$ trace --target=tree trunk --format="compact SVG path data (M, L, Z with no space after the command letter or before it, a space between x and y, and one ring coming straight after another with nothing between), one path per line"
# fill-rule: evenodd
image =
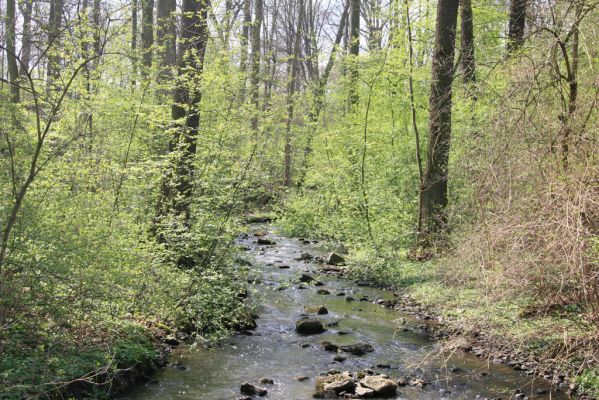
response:
M454 69L455 41L459 0L439 0L438 5L434 49L432 63L431 91L429 103L429 136L426 165L421 193L420 216L422 223L420 234L421 243L426 247L431 246L435 241L444 239L444 235L447 231L447 220L445 210L448 203L447 187L448 177L448 163L450 146L452 101L452 84Z
M102 49L102 34L101 36L102 28L102 23L101 16L102 18L101 9L101 0L94 0L93 3L92 17L93 25L93 41L94 55L99 56L103 50ZM95 64L97 65L101 59L98 58Z
M368 35L368 47L370 51L374 51L381 50L382 46L383 30L384 23L383 19L382 0L368 0L363 4L367 7L363 7L365 10L365 19L367 23Z
M412 128L414 133L415 143L415 157L418 169L419 187L418 189L420 194L419 199L420 203L420 207L422 207L422 197L423 179L424 179L421 153L420 138L417 121L417 111L414 92L414 40L412 30L412 26L409 3L409 0L404 0L406 19L406 30L408 42L408 61L409 67L408 84L410 105ZM422 231L422 213L419 212L418 221L418 231Z
M263 0L255 0L255 19L251 31L252 47L250 59L251 70L250 73L250 95L252 104L254 107L254 114L251 119L251 126L253 130L257 130L258 126L259 96L260 67L261 59L261 46L260 41L261 27L263 19Z
M142 64L144 68L142 68L142 75L147 76L152 65L152 47L154 39L153 30L154 20L153 22L154 0L141 0L142 12L142 27L141 38L142 60Z
M176 65L176 0L158 0L157 5L157 23L156 40L159 47L159 58L161 69L159 76L160 82L166 82L171 76L171 68Z
M138 24L138 6L139 8L138 0L132 0L132 12L131 17L132 21L131 26L131 53L132 73L132 77L131 84L132 88L136 86L138 66L137 46Z
M248 52L251 24L252 24L251 3L252 0L243 0L243 23L240 40L240 49L241 53L240 56L240 70L243 76L243 83L240 96L241 102L245 102L246 84L246 76L247 68Z
M575 24L572 28L572 35L571 56L570 61L567 65L567 74L569 91L568 102L567 116L562 119L563 125L561 143L561 150L562 166L566 171L569 167L570 138L572 131L572 119L576 111L578 94L578 77L579 55L579 42L580 30L579 25L583 10L584 1L580 1L576 6L575 19Z
M298 16L297 25L294 34L293 48L288 49L289 58L290 76L288 76L287 97L287 112L285 142L284 167L284 185L290 188L292 181L292 146L291 127L294 115L294 99L296 88L298 71L301 52L301 43L303 31L302 29L305 10L304 9L304 0L298 0Z
M463 79L464 83L467 88L476 82L475 70L475 54L474 45L473 22L473 16L471 0L460 0L461 16L461 67L463 75Z
M268 78L264 80L264 92L263 111L269 110L271 106L271 97L277 66L277 50L275 45L274 45L278 22L278 4L277 0L274 0L272 7L273 10L271 30L269 35L265 35L265 38L268 37L268 44L266 57L267 63L265 70L268 74Z
M63 5L62 0L51 0L50 5L49 23L48 48L47 82L48 88L51 89L55 89L56 82L60 77L60 64L61 60L59 48L60 46L60 36L62 24L62 15Z
M22 3L20 3L21 12L23 16L22 35L21 60L19 73L22 78L25 78L28 72L31 56L31 26L33 7L33 0L26 0Z
M350 110L358 103L359 99L357 88L358 79L359 75L357 65L357 56L359 55L360 45L360 0L350 0L351 7L350 14L351 14L350 21L349 54L352 56L350 68L350 85L349 98Z
M7 0L6 7L6 47L7 51L8 73L10 84L10 97L12 102L17 103L20 101L19 79L19 73L17 64L16 45L16 0Z
M527 8L527 0L511 0L510 7L508 42L508 50L511 51L516 50L521 47L524 41L524 37Z
M159 209L159 218L172 212L180 220L184 229L189 229L191 222L191 205L195 167L194 161L197 143L197 136L200 123L199 104L201 100L201 78L208 35L207 23L209 0L184 0L181 27L181 55L179 63L178 82L173 95L172 118L177 125L177 129L169 144L169 149L174 155L172 163L168 168L163 179Z

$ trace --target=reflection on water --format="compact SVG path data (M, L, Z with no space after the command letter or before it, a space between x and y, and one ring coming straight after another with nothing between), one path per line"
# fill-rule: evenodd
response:
M374 304L375 299L392 297L389 293L372 288L358 287L351 282L317 274L317 265L294 260L304 251L314 255L325 255L324 250L315 245L306 245L296 239L285 238L272 233L268 235L277 242L276 246L258 246L253 237L239 240L241 245L249 247L257 262L256 268L263 276L259 289L263 293L264 303L259 312L258 327L252 336L236 336L210 349L176 350L170 359L186 366L185 370L168 367L156 376L157 381L133 388L119 399L124 400L169 399L190 399L231 400L239 396L239 385L245 381L257 384L261 376L274 379L274 385L264 385L269 391L267 398L292 400L311 399L316 375L331 369L356 371L367 367L395 377L410 375L422 376L429 384L423 389L399 387L397 399L467 399L499 397L509 399L516 388L528 394L547 387L545 381L530 382L530 378L503 365L493 365L468 354L456 353L449 355L436 353L434 344L418 327L422 322ZM325 322L339 322L322 335L302 336L295 333L295 323L308 306L324 305L329 311L329 315L319 316ZM325 352L319 344L325 340L341 345L362 342L370 343L376 350L361 357L349 355L343 363L334 362L334 353ZM319 288L305 284L306 290L293 283L304 272L312 273L326 285ZM566 399L565 394L557 392L544 395L529 395L529 398ZM337 295L340 291L352 295L357 301L350 302ZM329 289L330 295L318 295L317 289ZM311 378L302 382L297 380L301 375ZM278 265L289 265L290 269L279 269ZM371 301L358 301L365 296ZM288 285L284 291L276 289Z

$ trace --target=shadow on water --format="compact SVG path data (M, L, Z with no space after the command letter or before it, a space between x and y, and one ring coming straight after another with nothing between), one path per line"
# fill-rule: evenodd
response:
M532 379L503 365L490 364L471 355L459 352L451 354L440 353L434 343L420 328L423 322L375 304L376 299L393 297L390 293L373 288L356 286L353 282L319 273L319 265L296 260L303 253L324 257L327 253L318 245L280 236L271 230L267 236L277 243L272 246L259 246L253 235L239 240L239 245L248 247L256 260L255 269L263 277L257 288L263 295L263 303L259 310L258 326L252 336L239 335L224 341L212 349L178 349L172 354L171 363L185 366L184 370L171 366L158 373L155 381L133 388L119 399L124 400L159 399L197 399L228 400L240 397L239 386L245 381L257 384L261 377L272 378L275 384L259 385L268 388L267 398L274 399L299 400L312 398L315 379L318 375L329 370L352 371L370 368L395 378L407 375L421 378L428 383L423 389L412 387L399 387L397 399L440 399L511 398L516 389L521 389L531 399L567 399L563 392L552 392L546 381ZM330 313L317 317L333 325L321 335L303 336L295 333L295 323L308 307L325 306ZM334 361L335 353L325 351L320 344L324 340L340 345L364 342L374 346L374 351L358 357L343 353L348 358L342 362ZM298 285L297 280L302 273L309 273L325 284L319 287L308 284ZM321 295L316 292L324 288L331 294ZM253 226L254 229L271 229L263 226ZM345 296L352 296L356 301L347 301ZM300 375L310 378L299 382Z

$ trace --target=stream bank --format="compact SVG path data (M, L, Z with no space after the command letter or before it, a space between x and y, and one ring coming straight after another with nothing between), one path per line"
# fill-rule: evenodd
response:
M536 379L505 364L492 364L483 359L458 349L442 352L431 334L439 324L432 316L416 315L405 308L392 293L341 278L334 272L335 268L324 268L318 261L328 256L328 250L315 241L281 236L268 225L253 224L251 234L238 239L238 245L247 250L248 255L255 258L254 267L256 286L262 301L255 330L244 335L238 335L207 348L192 350L181 348L173 352L170 365L156 375L156 379L125 394L119 399L234 399L239 397L241 385L247 383L267 390L267 397L274 399L312 399L318 378L346 371L385 376L397 383L404 382L397 390L395 398L422 399L511 398L566 399L569 395L562 389L553 387L544 379ZM296 332L296 326L303 318L321 321L324 332L310 335ZM342 351L357 346L372 346L364 351Z

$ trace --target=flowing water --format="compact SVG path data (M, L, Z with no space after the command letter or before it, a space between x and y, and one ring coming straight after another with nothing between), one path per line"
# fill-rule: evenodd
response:
M312 398L315 380L318 375L331 369L355 371L370 367L393 378L408 375L421 377L429 383L422 389L407 386L398 388L397 399L440 399L511 398L516 389L520 389L531 398L548 399L566 399L564 392L552 392L544 379L531 382L531 378L504 365L491 364L466 353L440 354L434 343L421 328L423 322L408 315L376 305L374 300L393 298L389 292L367 287L358 287L354 282L318 273L319 265L296 260L303 253L325 257L326 251L318 243L305 244L302 240L280 236L268 226L252 226L253 230L269 229L268 237L277 243L272 246L259 246L252 235L239 240L240 245L249 248L248 257L255 257L255 271L262 275L258 288L264 301L258 312L257 328L251 336L237 335L210 349L176 349L171 357L171 362L186 366L184 370L171 366L158 373L155 381L134 388L119 398L123 400L172 399L196 399L231 400L240 396L239 385L246 381L268 389L267 399L299 400ZM329 309L329 315L317 316L325 322L339 322L322 334L305 336L295 333L295 324L308 307L322 305ZM335 354L325 351L320 344L325 340L341 345L365 342L374 346L374 351L360 357L348 355L345 362L333 362ZM302 273L309 273L325 284L319 287L308 284L300 285L296 282ZM257 383L261 377L273 378L274 384L264 385ZM356 301L348 302L340 293L352 296ZM317 289L327 289L331 294L319 295ZM548 394L533 394L540 389L545 389ZM297 381L299 376L308 376L309 380ZM366 296L371 301L358 301Z

